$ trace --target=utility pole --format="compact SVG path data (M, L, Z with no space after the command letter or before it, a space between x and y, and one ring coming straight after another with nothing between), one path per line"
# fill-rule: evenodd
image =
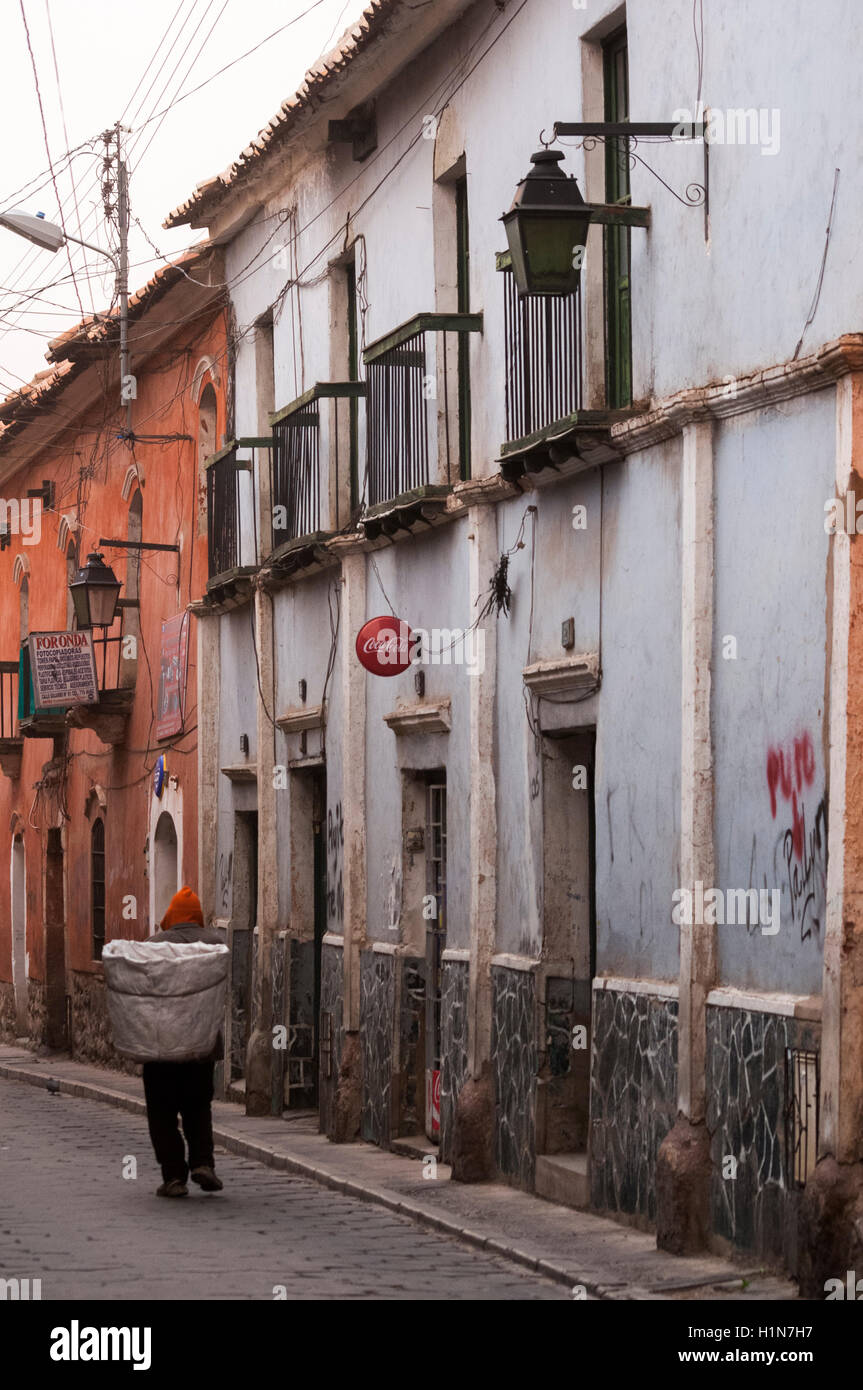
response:
M105 172L102 188L106 216L109 220L116 210L119 239L119 252L116 263L116 282L119 310L120 344L120 398L125 407L125 431L128 439L132 433L132 402L136 395L135 384L129 370L128 329L128 237L130 217L128 189L128 171L123 152L122 137L126 128L118 121L114 127L104 132L102 138L107 149L103 165ZM116 206L110 201L115 185L109 174L116 158ZM115 153L110 154L109 149L113 142Z

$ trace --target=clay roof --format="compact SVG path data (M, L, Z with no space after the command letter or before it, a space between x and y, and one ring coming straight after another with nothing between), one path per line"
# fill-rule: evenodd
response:
M59 363L70 356L77 357L82 349L101 347L108 341L116 341L119 329L119 310L117 306L108 314L89 315L63 334L49 342L46 361ZM160 267L146 284L129 296L129 323L134 323L174 285L190 273L193 267L201 263L210 246L205 242L188 250L175 260Z
M33 419L43 414L56 398L109 346L113 348L118 337L118 308L109 314L89 316L49 343L46 360L53 365L35 374L33 379L0 401L0 450ZM195 267L200 268L213 248L205 242L158 269L146 284L129 297L129 324L142 318L150 307Z
M216 206L227 190L239 185L257 169L262 158L286 141L296 130L306 115L317 110L323 102L335 96L345 73L362 55L375 48L390 34L406 34L417 25L410 13L418 7L406 4L405 0L370 0L363 14L343 35L334 48L309 69L298 91L283 103L276 114L224 172L203 182L187 200L169 214L163 225L170 228L187 223L201 225L201 219ZM443 15L441 27L453 21L452 9L439 6ZM397 27L393 23L401 11L404 22Z

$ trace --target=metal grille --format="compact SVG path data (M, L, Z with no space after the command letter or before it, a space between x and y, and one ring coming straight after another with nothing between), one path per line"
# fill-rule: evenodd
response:
M239 567L239 481L240 473L234 451L209 465L207 472L208 546L208 570L210 579Z
M426 363L425 334L420 332L367 364L367 431L368 505L372 506L429 483L429 471L427 404L425 395Z
M19 667L17 662L0 662L0 738L10 739L16 736L17 688Z
M93 824L91 832L91 884L93 959L100 960L105 940L105 854L104 821L99 817Z
M429 922L427 937L427 994L432 1014L427 1042L432 1044L428 1057L428 1066L433 1070L440 1070L441 1026L442 955L446 938L446 783L431 780L427 786L426 857L427 893L435 898L436 918Z
M581 292L563 296L519 296L511 268L502 270L505 290L506 416L507 441L518 440L546 427L582 408L581 309Z
M285 542L320 530L320 444L319 411L316 402L297 411L274 427L274 446L271 457L271 500L273 511L272 543L274 549ZM284 514L276 510L283 508Z
M322 1075L327 1079L331 1078L333 1071L333 1017L331 1012L323 1010L320 1015L320 1063Z
M785 1109L786 1150L789 1185L801 1189L814 1170L817 1159L817 1141L819 1114L819 1066L818 1055L815 1051L787 1048L785 1055L786 1104Z

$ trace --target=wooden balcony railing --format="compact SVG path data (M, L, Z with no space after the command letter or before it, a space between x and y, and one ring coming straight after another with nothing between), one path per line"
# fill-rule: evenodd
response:
M240 525L240 481L242 473L249 471L250 465L236 458L236 445L232 444L212 457L207 463L208 567L209 579L227 574L239 568L241 560Z
M519 296L507 253L496 259L504 285L504 322L506 365L505 394L506 439L508 443L526 438L581 410L583 392L581 291L565 296Z
M318 383L291 404L270 417L273 430L271 466L272 544L274 550L290 541L335 528L335 518L331 518L326 492L329 479L333 481L333 497L340 497L340 472L350 460L341 458L337 410L334 402L339 398L356 399L365 394L365 382ZM328 401L332 402L326 435L328 458L321 460L322 415Z
M449 340L463 333L482 331L482 314L420 314L369 346L362 355L367 371L366 449L367 505L372 508L430 484L455 482L458 475L459 434L458 421L458 349ZM441 352L435 352L434 334L441 334ZM432 425L442 422L441 439Z

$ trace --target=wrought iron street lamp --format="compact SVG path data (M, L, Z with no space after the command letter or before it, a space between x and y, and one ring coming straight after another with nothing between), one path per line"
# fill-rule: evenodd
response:
M511 209L501 218L506 229L514 278L519 294L542 295L566 295L578 290L588 228L593 212L582 196L575 178L566 175L559 166L564 157L562 150L542 149L531 156L532 168L519 184Z
M532 170L521 180L510 210L501 218L506 228L513 275L520 295L566 295L578 290L589 224L648 227L650 209L623 204L587 204L583 198L574 177L567 177L559 166L564 152L545 148L531 156ZM590 149L597 140L618 142L622 149L621 158L644 165L684 205L704 208L706 238L708 234L709 144L705 119L686 125L670 122L610 122L554 123L554 139L573 136L582 140L584 148ZM675 141L686 139L704 142L704 184L690 183L681 197L633 150L640 139Z
M116 615L121 584L110 567L105 565L102 554L93 551L87 558L87 564L78 570L76 578L69 584L78 628L85 629L96 627L107 628L111 626Z

